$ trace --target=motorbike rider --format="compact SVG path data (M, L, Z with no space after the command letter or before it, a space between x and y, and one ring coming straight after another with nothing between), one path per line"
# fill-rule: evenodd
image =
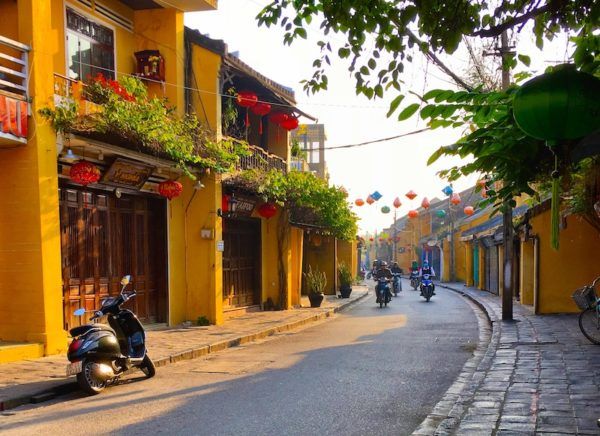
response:
M389 280L393 280L393 276L392 272L385 261L380 261L378 267L373 274L373 277L376 281L380 278L384 278ZM379 295L377 295L377 301L379 301Z
M426 274L430 275L431 277L435 276L435 272L433 267L429 265L428 261L426 260L425 259L422 266L419 270L419 276L422 280L423 275ZM435 286L432 282L433 291L433 295L435 295Z
M402 274L403 271L402 270L397 262L393 262L391 268L390 268L392 273L397 274Z

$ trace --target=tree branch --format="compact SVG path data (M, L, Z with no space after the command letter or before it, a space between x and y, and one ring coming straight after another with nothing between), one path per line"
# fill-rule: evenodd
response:
M425 55L440 68L440 69L454 80L456 84L463 88L465 90L470 92L474 89L469 85L448 67L429 49L423 50L423 43L413 32L408 29L406 29L407 34Z
M502 34L504 31L522 23L524 23L532 18L547 12L552 9L549 3L543 6L529 11L519 16L509 18L504 22L496 26L491 27L488 29L483 29L473 33L469 36L484 37L496 37Z

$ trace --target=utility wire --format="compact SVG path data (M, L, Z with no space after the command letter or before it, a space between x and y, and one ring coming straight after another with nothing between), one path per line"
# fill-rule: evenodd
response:
M350 148L356 147L373 144L382 142L386 142L391 140L400 138L421 133L432 129L428 128L421 129L390 137L373 140L368 141L359 143L327 147L311 148L305 149L306 151L327 150Z

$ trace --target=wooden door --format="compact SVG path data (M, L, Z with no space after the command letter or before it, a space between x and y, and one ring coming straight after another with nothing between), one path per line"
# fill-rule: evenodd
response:
M242 307L259 304L261 292L261 282L260 278L261 266L260 260L261 254L260 220L245 220L225 219L223 235L224 244L223 261L223 301L225 307Z
M82 324L86 320L72 315L73 311L80 307L90 310L99 308L101 300L109 295L118 295L121 289L120 280L125 275L132 275L132 284L138 295L126 305L146 322L166 321L166 265L164 205L162 200L133 196L117 199L104 193L64 187L61 191L61 238L63 269L64 316L66 329Z

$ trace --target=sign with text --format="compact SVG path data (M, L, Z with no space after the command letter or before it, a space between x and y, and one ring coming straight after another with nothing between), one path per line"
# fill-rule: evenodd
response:
M250 197L236 195L235 198L237 201L235 212L235 215L240 216L251 216L253 212L257 202L254 198Z
M117 158L106 172L101 182L110 185L128 187L137 189L141 189L151 174L154 168L151 166L141 163L118 158Z

